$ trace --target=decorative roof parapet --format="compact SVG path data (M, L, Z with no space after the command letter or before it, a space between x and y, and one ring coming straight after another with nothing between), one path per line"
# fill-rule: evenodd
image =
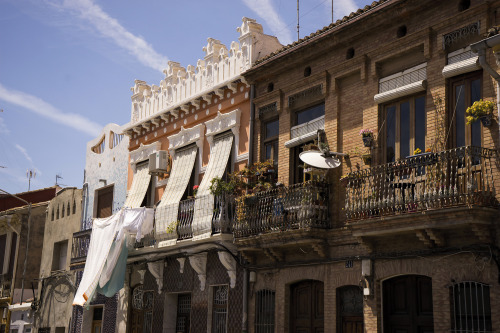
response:
M229 50L219 40L208 38L207 45L202 49L205 53L204 59L197 61L196 67L191 65L184 68L177 62L169 61L167 67L164 71L166 77L157 85L149 85L140 80L136 80L132 92L131 120L129 129L167 113L171 112L185 104L200 105L196 101L212 93L219 93L219 89L226 86L234 90L233 82L243 79L240 74L247 70L259 59L282 47L276 37L263 34L263 27L252 19L243 17L242 24L237 30L240 35L237 42L232 42Z

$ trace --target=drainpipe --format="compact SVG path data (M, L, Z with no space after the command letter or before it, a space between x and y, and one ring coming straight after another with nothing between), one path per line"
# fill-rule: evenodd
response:
M250 98L250 112L249 133L249 150L248 165L251 165L253 162L253 153L254 141L253 143L254 135L254 129L255 107L254 103L255 89L255 85L251 83Z
M243 282L243 307L242 312L243 310L242 319L242 333L247 333L248 331L248 274L248 269L244 267Z
M255 107L254 103L255 89L255 85L251 83L250 94L250 112L249 135L249 150L248 165L252 165L254 157L253 155L254 139L254 129ZM244 333L248 332L248 280L249 276L247 268L244 268L243 281L243 288L242 321L242 332Z
M497 83L496 100L498 116L500 120L500 75L491 66L486 59L486 53L487 49L492 48L496 59L496 63L500 66L500 34L494 35L496 36L489 37L471 45L471 50L476 53L478 53L479 59L479 63L482 68L489 73L492 78L494 78ZM500 141L500 129L499 131L499 143Z

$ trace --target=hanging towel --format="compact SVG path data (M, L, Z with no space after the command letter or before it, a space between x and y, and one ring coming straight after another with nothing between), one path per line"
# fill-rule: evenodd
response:
M119 255L111 272L109 279L104 282L103 275L104 277L104 271L99 282L99 284L96 290L99 293L107 297L111 297L120 290L124 286L126 270L127 262L128 250L125 239L120 243L114 242L110 252L114 252L118 248Z
M121 217L121 210L119 212L107 218L98 219L94 219L93 224L92 232L82 279L74 298L73 305L78 305L83 306L87 300L92 298L98 283L101 273L106 262L107 256L112 245L118 228Z

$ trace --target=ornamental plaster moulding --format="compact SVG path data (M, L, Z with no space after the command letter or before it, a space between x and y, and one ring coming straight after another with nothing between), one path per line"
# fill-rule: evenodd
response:
M218 252L218 256L220 261L225 268L226 268L228 275L230 279L230 287L234 289L236 282L236 261L232 255L230 253L226 252Z
M172 135L168 137L169 143L169 150L172 155L176 149L183 147L195 142L199 141L201 143L204 137L205 124L200 124L191 128L185 129L182 125L180 131L176 134Z
M235 135L239 133L240 118L241 114L241 109L236 109L228 113L222 114L219 110L217 115L214 119L206 121L205 124L207 129L206 134L207 137L213 138L214 135L221 133L228 130L232 130Z
M194 269L198 276L200 283L200 290L204 292L206 281L206 272L207 256L207 252L202 252L204 253L197 254L189 257L189 261L192 268Z
M161 145L160 141L157 141L153 143L148 145L146 145L140 144L140 147L130 153L130 162L131 166L135 173L136 164L145 160L149 159L149 155L158 151L161 149Z

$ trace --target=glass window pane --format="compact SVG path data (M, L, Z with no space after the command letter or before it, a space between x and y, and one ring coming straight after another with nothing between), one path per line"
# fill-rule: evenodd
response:
M481 145L481 121L477 121L472 124L471 125L471 145L480 147ZM471 99L470 103L471 105L476 101L480 100L481 99L480 88L481 90L480 83L480 79L476 79L471 82Z
M325 112L325 108L324 104L320 104L302 111L298 112L297 113L297 121L296 125L298 125L303 124L319 117L324 116Z
M273 148L272 144L266 144L265 147L265 160L269 160L272 159L273 155Z
M276 120L274 121L273 121L266 123L265 136L266 139L269 138L276 136L278 136L279 132L279 122L280 121Z
M465 146L465 96L464 85L457 85L455 88L455 106L456 112L455 116L456 122L456 146L458 147Z
M387 107L386 122L387 129L386 132L386 162L395 162L395 144L396 122L395 118L396 112L396 106Z
M415 145L414 149L419 148L424 153L426 148L425 145L426 118L425 109L425 97L423 96L415 99L415 113L414 117L415 127Z
M400 106L400 158L405 158L410 155L410 102L403 102Z

